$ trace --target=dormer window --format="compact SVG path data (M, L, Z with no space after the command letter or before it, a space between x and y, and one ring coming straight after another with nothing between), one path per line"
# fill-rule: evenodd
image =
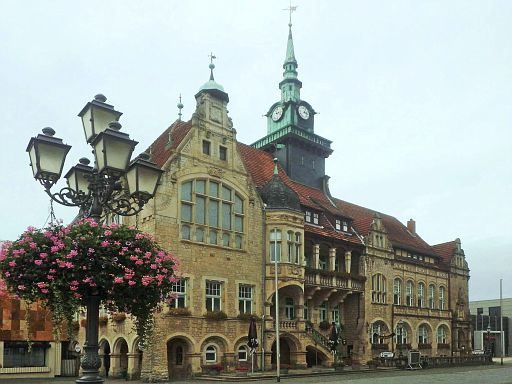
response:
M317 213L313 213L313 223L315 224L319 224L319 214Z
M335 222L335 229L337 230L341 230L341 221L340 219L336 219Z
M339 231L348 232L348 221L339 219L336 219L335 222L335 229Z
M313 222L312 221L312 218L311 211L305 211L305 221L309 223Z
M343 221L342 223L342 227L344 232L348 232L348 223L347 221Z

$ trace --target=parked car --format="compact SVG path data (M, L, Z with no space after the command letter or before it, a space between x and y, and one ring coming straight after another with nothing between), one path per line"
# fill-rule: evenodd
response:
M382 352L381 352L379 356L381 357L379 358L392 358L394 357L394 353L389 351L384 351Z

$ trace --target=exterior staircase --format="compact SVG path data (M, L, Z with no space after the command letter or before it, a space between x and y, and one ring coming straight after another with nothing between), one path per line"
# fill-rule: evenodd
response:
M328 356L332 355L329 344L329 338L324 335L316 329L314 327L312 324L306 324L306 333L308 336L319 348L323 352Z

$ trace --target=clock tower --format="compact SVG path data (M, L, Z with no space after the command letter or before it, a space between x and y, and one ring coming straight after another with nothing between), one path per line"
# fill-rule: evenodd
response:
M314 134L314 117L316 113L310 104L300 98L300 90L303 84L298 78L297 69L298 65L295 57L291 23L288 23L289 29L286 54L283 66L283 80L278 84L281 91L281 100L273 104L266 114L267 120L267 135L253 144L253 147L262 149L273 154L278 159L290 178L303 184L318 188L323 188L326 182L325 169L325 159L333 152L330 147L331 141Z

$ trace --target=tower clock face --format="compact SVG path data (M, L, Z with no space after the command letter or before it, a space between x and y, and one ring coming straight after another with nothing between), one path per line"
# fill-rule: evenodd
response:
M298 108L298 112L300 117L305 120L306 120L309 118L310 114L308 109L304 105L300 105Z
M283 113L283 109L281 106L277 106L273 111L271 117L273 121L277 121L282 117Z

